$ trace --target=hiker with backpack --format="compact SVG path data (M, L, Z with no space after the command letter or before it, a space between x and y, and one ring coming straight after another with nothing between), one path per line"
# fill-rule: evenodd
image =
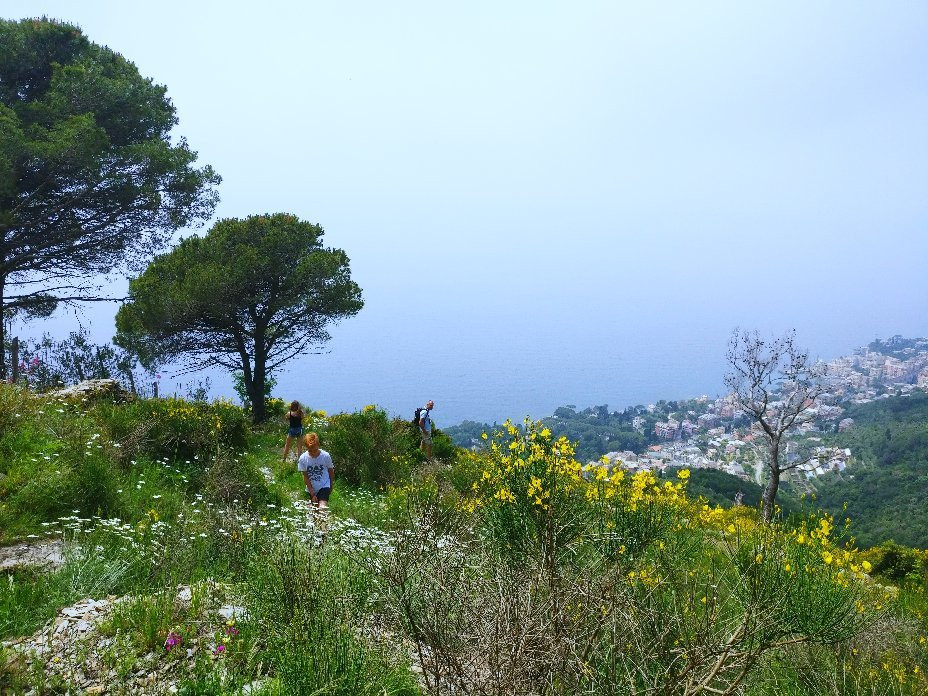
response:
M417 408L415 412L415 423L420 431L421 441L421 448L426 454L427 458L431 461L432 457L432 433L433 425L429 414L434 407L434 401L429 399L424 408Z

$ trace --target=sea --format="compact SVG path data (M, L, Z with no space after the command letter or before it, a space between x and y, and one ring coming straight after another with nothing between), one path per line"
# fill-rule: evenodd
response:
M435 337L423 342L414 334L380 333L349 323L318 353L299 356L279 376L273 394L330 412L353 411L373 403L395 416L412 418L415 408L430 399L435 400L434 419L439 428L471 420L489 424L547 416L560 406L572 405L578 408L606 404L612 410L658 401L722 393L727 335L706 340L687 340L684 345L632 337L560 336L554 334L541 340L512 337L487 337L487 333L438 332ZM229 392L226 376L217 373L210 381L214 392Z
M361 313L330 329L331 340L290 359L277 375L272 395L330 413L358 411L371 403L398 417L411 418L416 407L434 399L433 419L440 428L470 421L490 424L549 416L560 406L586 407L604 405L613 410L665 400L722 395L727 368L726 351L737 317L681 314L673 318L641 311L622 322L524 309L514 313L478 309L434 313L424 318L400 303L380 307L375 299ZM847 354L878 336L889 337L893 332L868 333L854 322L808 322L797 330L797 340L816 358L828 359ZM208 380L211 397L236 397L230 374L215 369L186 374L169 366L161 370L159 393L185 395ZM111 311L84 315L81 320L96 342L106 342L113 335ZM58 337L66 336L77 320L58 317L53 326L34 325L35 334L47 329ZM768 327L767 335L782 333L782 327Z

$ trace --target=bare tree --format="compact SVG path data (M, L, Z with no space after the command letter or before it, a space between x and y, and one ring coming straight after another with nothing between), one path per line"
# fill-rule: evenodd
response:
M795 346L795 330L769 341L761 338L757 332L741 332L736 329L731 336L727 357L731 370L726 376L725 383L739 406L757 425L765 438L768 479L763 496L762 516L766 523L772 518L781 475L806 461L799 457L790 463L785 451L785 436L800 425L811 420L816 398L824 392L825 364L810 361L808 352Z

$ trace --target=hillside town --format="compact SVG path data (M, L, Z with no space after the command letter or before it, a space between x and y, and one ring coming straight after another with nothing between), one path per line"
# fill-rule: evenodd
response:
M903 339L899 336L855 350L852 355L840 357L826 363L825 390L806 411L809 418L798 425L789 442L786 455L789 462L802 459L795 469L794 478L811 479L832 472L842 472L853 462L853 454L849 448L830 447L823 444L822 433L846 431L854 425L853 419L844 417L847 404L863 404L879 399L908 395L917 390L928 391L928 339ZM739 407L731 394L714 399L704 396L686 402L687 410L671 414L653 424L650 434L659 441L642 452L612 451L605 455L606 460L632 470L664 470L668 468L715 469L746 479L761 480L761 468L756 465L763 460L762 435L758 428ZM644 414L633 417L632 426L643 435L650 421L646 416L659 410L655 404L648 404Z

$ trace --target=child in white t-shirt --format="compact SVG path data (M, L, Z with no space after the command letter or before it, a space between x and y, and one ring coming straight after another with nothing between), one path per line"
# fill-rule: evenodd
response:
M302 472L306 491L311 497L314 502L318 503L320 509L328 507L328 503L334 478L334 466L330 454L326 451L321 449L318 434L311 432L304 437L306 449L298 459L298 470Z

